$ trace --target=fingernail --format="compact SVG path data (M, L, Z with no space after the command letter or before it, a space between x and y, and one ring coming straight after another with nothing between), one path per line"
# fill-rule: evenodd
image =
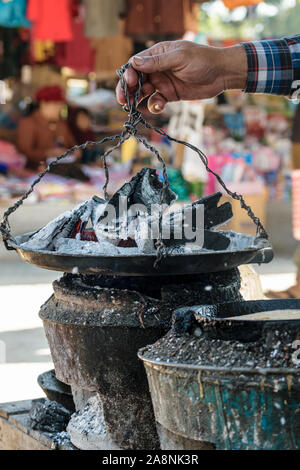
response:
M135 56L134 59L135 64L138 66L143 65L144 63L144 58L141 56Z
M162 109L160 105L158 104L154 104L154 107L153 107L156 112L158 112L162 111Z

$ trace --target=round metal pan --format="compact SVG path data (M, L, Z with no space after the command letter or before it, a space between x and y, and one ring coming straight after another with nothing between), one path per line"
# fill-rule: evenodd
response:
M266 244L266 240L260 240L256 241L257 245L240 250L230 251L204 251L196 254L192 253L186 254L169 254L167 258L162 261L158 269L153 268L157 256L150 254L144 254L132 256L124 256L66 255L55 252L31 250L23 249L19 246L30 238L31 234L25 234L16 237L16 243L9 242L10 246L15 249L23 260L29 263L42 268L50 270L66 272L72 272L75 267L77 272L84 274L95 274L125 276L137 276L176 275L225 271L236 267L243 264L253 263L263 263L270 262L273 257L273 253L271 245Z
M255 341L264 335L266 335L266 331L271 329L281 331L285 329L291 329L296 332L300 329L300 319L298 315L293 316L295 311L300 312L300 299L274 299L272 300L262 300L244 301L228 302L211 305L204 305L179 308L174 313L174 320L175 328L179 332L182 327L182 323L185 319L193 317L197 325L206 336L213 339L219 339L227 341L234 340L238 340L244 342ZM247 319L246 317L259 312L270 312L270 319ZM280 319L272 319L272 313L278 310L290 314L289 317Z

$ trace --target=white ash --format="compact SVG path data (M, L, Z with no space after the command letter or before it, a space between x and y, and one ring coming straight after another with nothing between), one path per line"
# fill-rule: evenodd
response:
M112 440L106 426L105 420L103 414L102 404L95 394L88 401L85 407L78 412L73 414L67 428L72 444L82 450L120 450Z
M152 240L151 240L153 248L148 248L144 250L140 248L146 246L138 241L141 246L133 247L118 247L114 245L106 240L102 240L98 242L85 241L74 239L63 238L56 241L55 248L56 246L56 253L68 255L68 254L77 255L95 255L93 256L101 255L114 256L118 255L125 256L135 256L143 254L150 254L155 255L156 251ZM186 254L194 252L187 246L181 245L168 250L170 254Z
M117 247L105 240L101 240L101 242L84 241L76 239L63 238L56 241L55 247L57 253L64 254L70 254L99 255L99 254L106 255L117 255L119 252Z
M129 238L136 240L150 240L154 238L151 233L150 228L152 224L155 225L154 219L145 213L141 213L133 218L129 209L128 212L123 216L118 218L117 224L115 218L108 222L101 224L98 223L93 225L96 236L98 240L107 240L111 243L118 244L121 240L125 240ZM105 211L101 206L100 209L95 209L99 212L100 210ZM93 216L93 220L97 220L97 217Z
M240 233L237 233L233 231L220 231L218 232L224 235L228 238L230 239L230 244L227 249L226 251L231 251L242 250L247 249L253 247L254 249L254 237L251 235L244 234Z
M103 410L100 402L96 395L90 398L84 408L78 412L74 413L71 418L67 431L68 431L70 426L74 427L83 434L87 434L91 431L101 435L106 435L107 431L105 421L103 415Z
M210 285L208 285L204 287L204 290L207 291L211 291L213 287Z
M65 446L70 444L70 438L69 434L65 431L63 431L58 433L57 433L52 436L51 435L52 440L57 446L62 447L60 446Z
M154 245L154 241L151 239L137 239L136 242L139 254L140 253L151 254L155 254L156 252L155 246Z
M29 249L40 250L49 250L53 249L53 244L55 244L55 240L68 235L69 227L72 226L72 220L78 215L82 222L88 222L93 210L95 203L92 199L76 206L72 211L68 211L62 214L48 224L40 230L33 234L29 240L21 245L21 248L31 250Z
M140 253L137 247L117 247L118 251L118 255L119 254L123 256L134 256L140 254Z
M101 239L98 242L67 238L63 237L64 238L57 238L53 244L56 253L68 255L102 255L113 256L122 255L133 256L145 254L150 255L156 255L156 250L153 239L135 239L137 247L117 247L113 241ZM187 244L185 245L176 245L167 249L170 254L196 254L210 251L206 249ZM241 244L234 240L233 243L241 249L253 248L252 239L248 239L248 245L246 245L245 239L242 235L242 242ZM36 246L36 240L31 239L27 242L22 244L20 248L27 249L37 249L42 250L42 248ZM232 245L230 245L227 250L229 251L233 250Z
M142 254L156 255L154 239L158 238L158 214L149 216L145 213L137 215L133 222L127 225L126 217L121 219L119 228L124 232L122 237L116 238L118 233L113 225L110 227L96 223L106 207L105 201L95 197L79 205L74 210L65 212L49 223L45 227L31 235L30 239L20 245L21 249L44 251L55 251L60 254L73 255L105 255L110 256L123 255L134 256ZM231 231L219 231L230 239L230 244L226 251L239 250L254 248L254 237L246 234L237 234ZM79 219L84 224L91 220L98 242L80 240L80 232L76 235L75 239L69 238ZM188 254L206 252L211 251L188 243L181 243L167 249L170 254ZM136 241L137 247L117 247L119 241L130 238ZM182 212L177 210L174 214L172 223L178 222ZM163 218L163 227L168 230L166 224L170 222L169 214Z
M94 206L91 216L91 220L93 227L97 225L96 224L98 220L103 213L106 206L106 201L99 198L96 198L95 200L95 195L93 199L96 203ZM98 200L98 204L97 202Z

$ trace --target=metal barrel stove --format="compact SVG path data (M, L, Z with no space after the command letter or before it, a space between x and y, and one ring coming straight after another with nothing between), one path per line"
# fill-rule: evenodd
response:
M174 313L172 330L154 345L142 349L139 353L146 370L162 449L189 449L258 450L300 449L300 360L296 358L300 343L300 300L286 300L237 302L180 309Z
M55 368L56 377L61 381L72 386L72 390L77 388L97 394L103 414L102 420L106 427L105 446L107 446L107 434L109 434L113 448L138 449L158 449L159 445L152 405L146 376L142 363L138 360L137 352L140 348L152 343L162 337L170 329L172 313L176 307L192 304L196 302L213 303L234 298L241 299L239 270L235 269L224 273L203 274L190 276L132 277L83 276L67 274L53 284L54 293L42 307L40 311ZM210 287L206 289L208 282Z

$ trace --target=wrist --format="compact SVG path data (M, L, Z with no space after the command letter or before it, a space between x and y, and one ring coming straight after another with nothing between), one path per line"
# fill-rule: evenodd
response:
M248 73L248 69L247 56L245 51L242 45L237 45L229 47L225 47L221 49L220 73L223 77L224 83L224 90L234 89L238 89L243 90L246 88Z

